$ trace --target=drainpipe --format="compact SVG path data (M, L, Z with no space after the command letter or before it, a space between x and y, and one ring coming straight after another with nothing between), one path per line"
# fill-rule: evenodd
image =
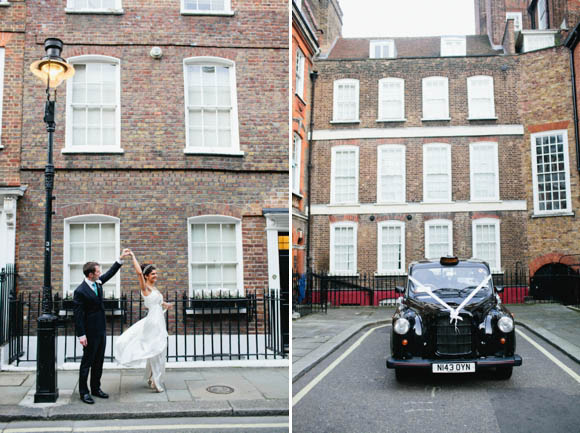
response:
M579 41L579 28L580 24L578 24L567 38L564 44L569 48L570 58L571 77L572 87L573 113L574 119L575 141L576 154L577 170L580 171L580 140L578 128L578 106L576 86L576 77L574 61L574 51Z
M314 120L315 83L318 76L318 72L314 70L310 73L311 83L311 92L310 115L310 122L308 134L308 159L307 170L308 174L307 189L307 236L306 259L306 267L307 275L312 271L311 262L311 191L312 159L312 151L313 143L312 136Z

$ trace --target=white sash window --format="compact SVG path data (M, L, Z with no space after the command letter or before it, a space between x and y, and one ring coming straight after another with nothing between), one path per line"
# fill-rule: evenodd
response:
M493 78L490 76L474 76L467 79L469 114L469 119L484 119L495 118L494 97L494 91Z
M337 146L332 148L331 167L331 203L336 204L352 204L358 202L358 182L359 160L359 152L358 147L348 146Z
M402 203L406 201L405 192L406 173L405 160L405 146L401 145L383 145L378 147L378 166L377 199L377 203Z
M424 197L425 202L451 202L451 154L450 145L445 143L432 143L430 144L425 144L423 150L423 169L424 177L423 181Z
M449 120L448 77L429 77L422 80L423 102L423 120Z
M354 79L342 79L334 81L334 94L333 121L336 122L359 122L359 81Z
M300 98L304 99L304 88L305 58L303 54L300 49L297 49L296 60L295 83L296 89L295 87L295 92Z
M397 221L386 221L378 224L378 272L382 274L395 273L401 273L405 271L405 226L403 222Z
M355 274L357 269L357 225L353 222L342 222L331 225L330 252L330 272L337 274Z
M490 218L480 218L482 219L477 219L472 222L473 238L473 258L480 259L486 261L489 265L492 271L497 272L501 271L500 258L500 224L499 220Z
M458 36L456 37L441 37L441 41L440 50L441 56L466 56L466 40L465 36Z
M301 153L302 141L300 136L295 133L294 136L293 146L292 161L292 178L293 192L299 194L300 192L301 170Z
M448 255L452 255L453 246L452 243L452 222L448 220L430 220L425 223L425 257L428 259L436 259Z
M478 142L470 144L470 169L471 201L499 201L499 181L498 158L498 145L494 142Z
M380 80L379 81L379 105L378 109L379 113L379 120L404 120L404 80L397 78L385 78Z

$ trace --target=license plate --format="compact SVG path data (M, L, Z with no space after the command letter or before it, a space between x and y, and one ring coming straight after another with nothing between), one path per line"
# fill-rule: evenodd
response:
M438 363L436 364L432 364L432 369L433 373L475 373L475 363Z

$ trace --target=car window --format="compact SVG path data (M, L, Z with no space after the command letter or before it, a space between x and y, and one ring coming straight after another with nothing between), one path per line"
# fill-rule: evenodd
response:
M486 268L482 266L458 266L448 267L435 266L431 267L422 267L414 269L412 273L412 278L422 285L428 287L433 291L441 291L445 289L454 289L462 292L457 294L465 297L483 281L489 274ZM491 293L492 288L491 280L484 289L483 287L476 295L481 296ZM410 291L414 293L416 290L416 285L410 279L409 284Z

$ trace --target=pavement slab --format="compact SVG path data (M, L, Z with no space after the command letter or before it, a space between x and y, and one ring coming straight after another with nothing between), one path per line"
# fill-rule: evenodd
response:
M28 374L14 374L0 373L0 386L3 387L18 386L22 385L24 381L28 378Z

